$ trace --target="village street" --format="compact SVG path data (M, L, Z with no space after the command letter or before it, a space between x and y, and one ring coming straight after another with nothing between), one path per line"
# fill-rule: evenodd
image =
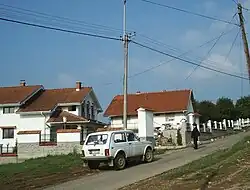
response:
M145 179L171 169L181 166L199 158L207 155L219 149L229 148L234 144L245 137L245 136L250 135L250 131L246 132L235 135L230 136L223 139L220 139L212 143L208 144L201 145L199 150L193 150L193 148L189 148L182 150L174 151L170 151L169 153L156 157L156 161L152 163L148 164L142 164L128 168L124 170L120 171L111 171L113 170L103 172L97 175L90 176L67 182L56 186L48 187L47 190L60 189L80 190L84 189L89 190L93 190L97 189L108 190L117 189L126 185L136 182L140 180Z

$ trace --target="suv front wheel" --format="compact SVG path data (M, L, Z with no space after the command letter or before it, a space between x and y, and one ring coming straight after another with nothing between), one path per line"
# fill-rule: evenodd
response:
M121 170L125 168L126 164L126 159L124 154L120 153L119 153L114 160L114 165L116 170Z
M91 169L98 169L100 164L100 162L96 161L88 161L88 167Z
M153 150L151 148L147 148L144 156L144 161L147 163L152 162L154 157Z

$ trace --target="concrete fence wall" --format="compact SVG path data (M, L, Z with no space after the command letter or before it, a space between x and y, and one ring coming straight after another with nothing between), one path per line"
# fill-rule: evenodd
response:
M18 146L18 159L27 159L41 157L45 157L49 155L56 155L67 154L75 152L79 153L81 152L82 144L81 146L79 142L63 142L65 143L60 142L55 145L51 146L40 146L39 143L19 143Z
M73 152L77 153L81 153L82 145L80 145L80 130L78 129L61 129L57 131L57 141L52 143L48 142L42 143L40 141L40 132L36 131L23 132L19 133L17 148L18 159L27 159L39 157L44 157L50 155L57 155L73 153Z

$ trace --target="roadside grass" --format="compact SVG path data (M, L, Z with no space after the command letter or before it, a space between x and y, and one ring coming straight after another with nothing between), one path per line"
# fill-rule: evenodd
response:
M232 146L231 149L219 150L207 156L203 157L198 160L192 162L183 166L168 171L161 174L125 187L121 188L121 190L127 190L138 189L136 190L156 189L160 190L165 189L176 189L180 190L189 189L206 189L208 186L213 189L228 188L234 185L249 185L250 180L250 163L249 159L250 155L250 135L241 141Z
M15 163L0 165L0 189L12 189L27 188L32 189L30 188L40 187L57 183L74 178L80 176L96 172L97 171L93 171L86 169L88 168L83 168L83 163L81 159L80 155L74 154L65 155L49 156L40 158L32 159L27 160L21 163Z

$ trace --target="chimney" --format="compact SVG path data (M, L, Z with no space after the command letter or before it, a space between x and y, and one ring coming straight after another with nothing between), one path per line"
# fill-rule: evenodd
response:
M76 91L80 91L81 87L81 83L82 82L78 81L76 83Z
M25 80L20 80L20 86L26 86L26 84Z

